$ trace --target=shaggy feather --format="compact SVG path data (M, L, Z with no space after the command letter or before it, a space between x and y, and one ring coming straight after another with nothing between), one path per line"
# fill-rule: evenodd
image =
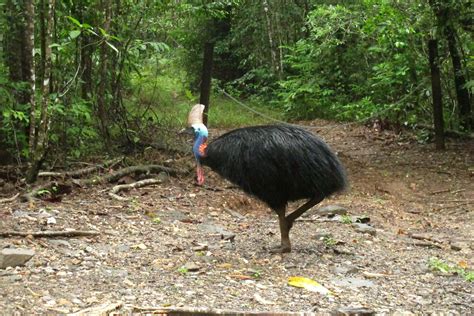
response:
M346 173L338 158L323 141L306 130L288 125L269 125L236 129L221 136L208 144L206 156L201 158L201 162L211 168L223 177L229 180L243 189L247 193L255 196L266 203L273 209L283 208L290 201L317 197L324 198L332 194L345 189L347 185Z

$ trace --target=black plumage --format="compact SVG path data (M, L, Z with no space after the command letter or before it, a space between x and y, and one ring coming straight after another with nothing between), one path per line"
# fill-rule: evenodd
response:
M196 137L193 149L197 162L197 177L199 185L205 181L201 164L208 166L223 177L242 188L245 192L259 198L278 214L281 237L281 245L274 252L287 252L291 251L289 232L293 225L295 220L306 211L332 194L344 190L347 185L347 180L345 170L338 158L322 140L308 131L292 125L274 125L247 127L234 130L223 135L207 144L207 129L202 123L203 105L197 104L192 109L188 118L188 124L192 126ZM286 215L287 202L301 199L309 199L306 203L291 213Z
M288 202L303 199L317 197L323 198L342 190L346 187L346 178L344 170L339 160L323 141L306 130L289 125L269 125L236 129L221 136L208 144L207 148L206 157L201 158L201 162L208 166L220 175L242 188L247 193L253 195L268 204L270 208L275 209L285 207Z

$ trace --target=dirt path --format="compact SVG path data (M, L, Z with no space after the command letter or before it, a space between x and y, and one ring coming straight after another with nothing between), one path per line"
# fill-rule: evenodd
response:
M450 142L447 152L435 153L431 146L418 144L408 137L399 137L389 132L378 133L363 127L324 128L328 123L315 120L316 131L337 151L348 170L351 186L349 193L324 201L322 205L340 204L348 210L348 216L330 218L319 216L313 209L292 229L293 253L283 255L269 254L267 249L279 241L279 233L275 216L266 207L223 182L217 175L208 173L207 189L195 187L191 178L171 179L164 184L131 191L127 195L136 197L132 202L113 201L99 188L79 190L67 196L59 203L38 202L32 205L16 202L0 204L0 231L10 230L37 231L46 229L63 230L70 228L101 231L98 237L42 239L16 238L0 238L0 247L34 248L36 254L25 266L0 270L0 311L5 314L19 313L69 313L106 302L122 302L121 312L138 311L144 306L165 307L210 307L231 310L260 311L299 311L323 313L345 307L363 307L381 313L400 311L422 313L449 311L463 315L471 314L474 309L474 282L467 282L463 276L433 270L435 257L458 268L474 268L473 202L474 198L474 142ZM325 295L287 285L290 276L300 276L315 279L334 294ZM375 235L360 232L348 222L361 217L375 229Z

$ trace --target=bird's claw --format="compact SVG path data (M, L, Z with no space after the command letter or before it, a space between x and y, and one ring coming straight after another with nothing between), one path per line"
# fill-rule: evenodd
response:
M273 247L268 251L271 253L287 253L291 252L291 246L285 245L281 245Z

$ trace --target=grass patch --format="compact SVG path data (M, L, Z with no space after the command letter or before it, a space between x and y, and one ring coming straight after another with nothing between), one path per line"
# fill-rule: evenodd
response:
M137 76L132 79L132 89L126 104L127 109L137 117L143 120L151 121L155 124L168 127L179 128L186 126L187 116L191 106L198 102L198 98L185 88L184 84L179 78L171 77L167 75L153 75L149 73L142 74L140 77ZM271 123L272 120L253 113L225 96L211 96L208 124L210 128L231 128ZM244 104L255 110L262 113L266 116L280 120L283 118L283 114L279 113L264 105L245 101Z
M229 99L224 96L218 96L211 99L211 104L208 122L209 127L218 127L222 128L239 127L274 123L274 121L256 114L238 104L234 101ZM260 104L250 103L243 103L266 116L280 120L282 119L282 114L276 112Z

